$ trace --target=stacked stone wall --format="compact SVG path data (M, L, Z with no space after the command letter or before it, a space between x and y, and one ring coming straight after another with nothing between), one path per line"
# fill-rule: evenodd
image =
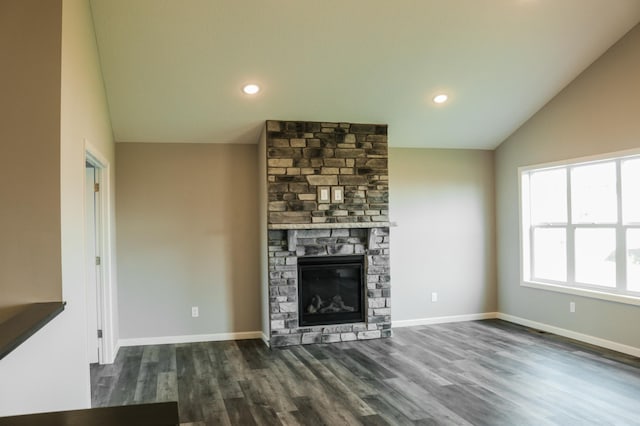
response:
M270 345L274 347L313 343L327 343L389 337L391 333L391 305L389 259L389 203L387 125L316 122L266 121L267 158L269 291L270 321ZM298 280L298 258L309 256L333 256L356 255L365 257L364 287L365 295L365 321L347 324L299 327Z
M387 125L336 123L267 121L267 172L269 204L268 209L269 224L320 224L366 222L388 222L388 168ZM330 197L329 202L319 198L319 191L323 188L334 194L336 189L342 195L337 199Z

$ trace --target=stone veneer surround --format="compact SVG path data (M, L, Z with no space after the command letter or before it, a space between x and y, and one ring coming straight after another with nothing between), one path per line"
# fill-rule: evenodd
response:
M269 254L269 286L271 329L271 346L275 347L311 343L326 343L387 337L391 336L391 309L389 263L389 228L352 229L270 230L268 246ZM352 255L353 254L365 254L365 308L366 321L362 323L299 327L297 259L302 256Z
M314 122L266 121L268 247L270 330L270 346L275 347L311 343L326 343L386 337L391 336L391 310L389 256L388 167L387 125ZM327 256L365 255L365 321L356 323L299 327L297 258L304 256ZM343 190L343 200L318 201L318 191L321 187Z

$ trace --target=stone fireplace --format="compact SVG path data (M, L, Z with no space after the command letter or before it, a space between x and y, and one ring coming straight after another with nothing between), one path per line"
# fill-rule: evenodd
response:
M323 343L389 337L391 333L391 305L389 259L388 174L387 126L366 124L266 121L267 230L269 315L270 321L270 346L275 347L312 343Z

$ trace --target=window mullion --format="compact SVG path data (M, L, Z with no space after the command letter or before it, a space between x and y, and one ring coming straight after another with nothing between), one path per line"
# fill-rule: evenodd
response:
M623 223L622 200L622 173L621 168L622 160L618 159L616 162L616 180L617 202L617 212L616 237L616 288L621 291L626 291L627 287L627 275L626 236L626 231Z
M535 275L535 270L534 241L534 227L532 224L529 228L529 233L530 253L529 251L530 259L530 269L529 273L530 277L534 277Z
M575 230L575 226L573 225L572 210L571 183L571 168L567 166L566 180L567 190L566 194L567 198L567 225L566 230L567 254L567 283L575 284Z

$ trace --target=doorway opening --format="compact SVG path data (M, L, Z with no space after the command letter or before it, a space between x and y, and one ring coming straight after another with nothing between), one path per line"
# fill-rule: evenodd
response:
M113 304L112 293L109 224L109 164L99 153L86 144L85 153L85 172L84 187L85 211L84 218L85 240L85 287L87 314L87 347L89 363L111 364L115 357L113 326Z

